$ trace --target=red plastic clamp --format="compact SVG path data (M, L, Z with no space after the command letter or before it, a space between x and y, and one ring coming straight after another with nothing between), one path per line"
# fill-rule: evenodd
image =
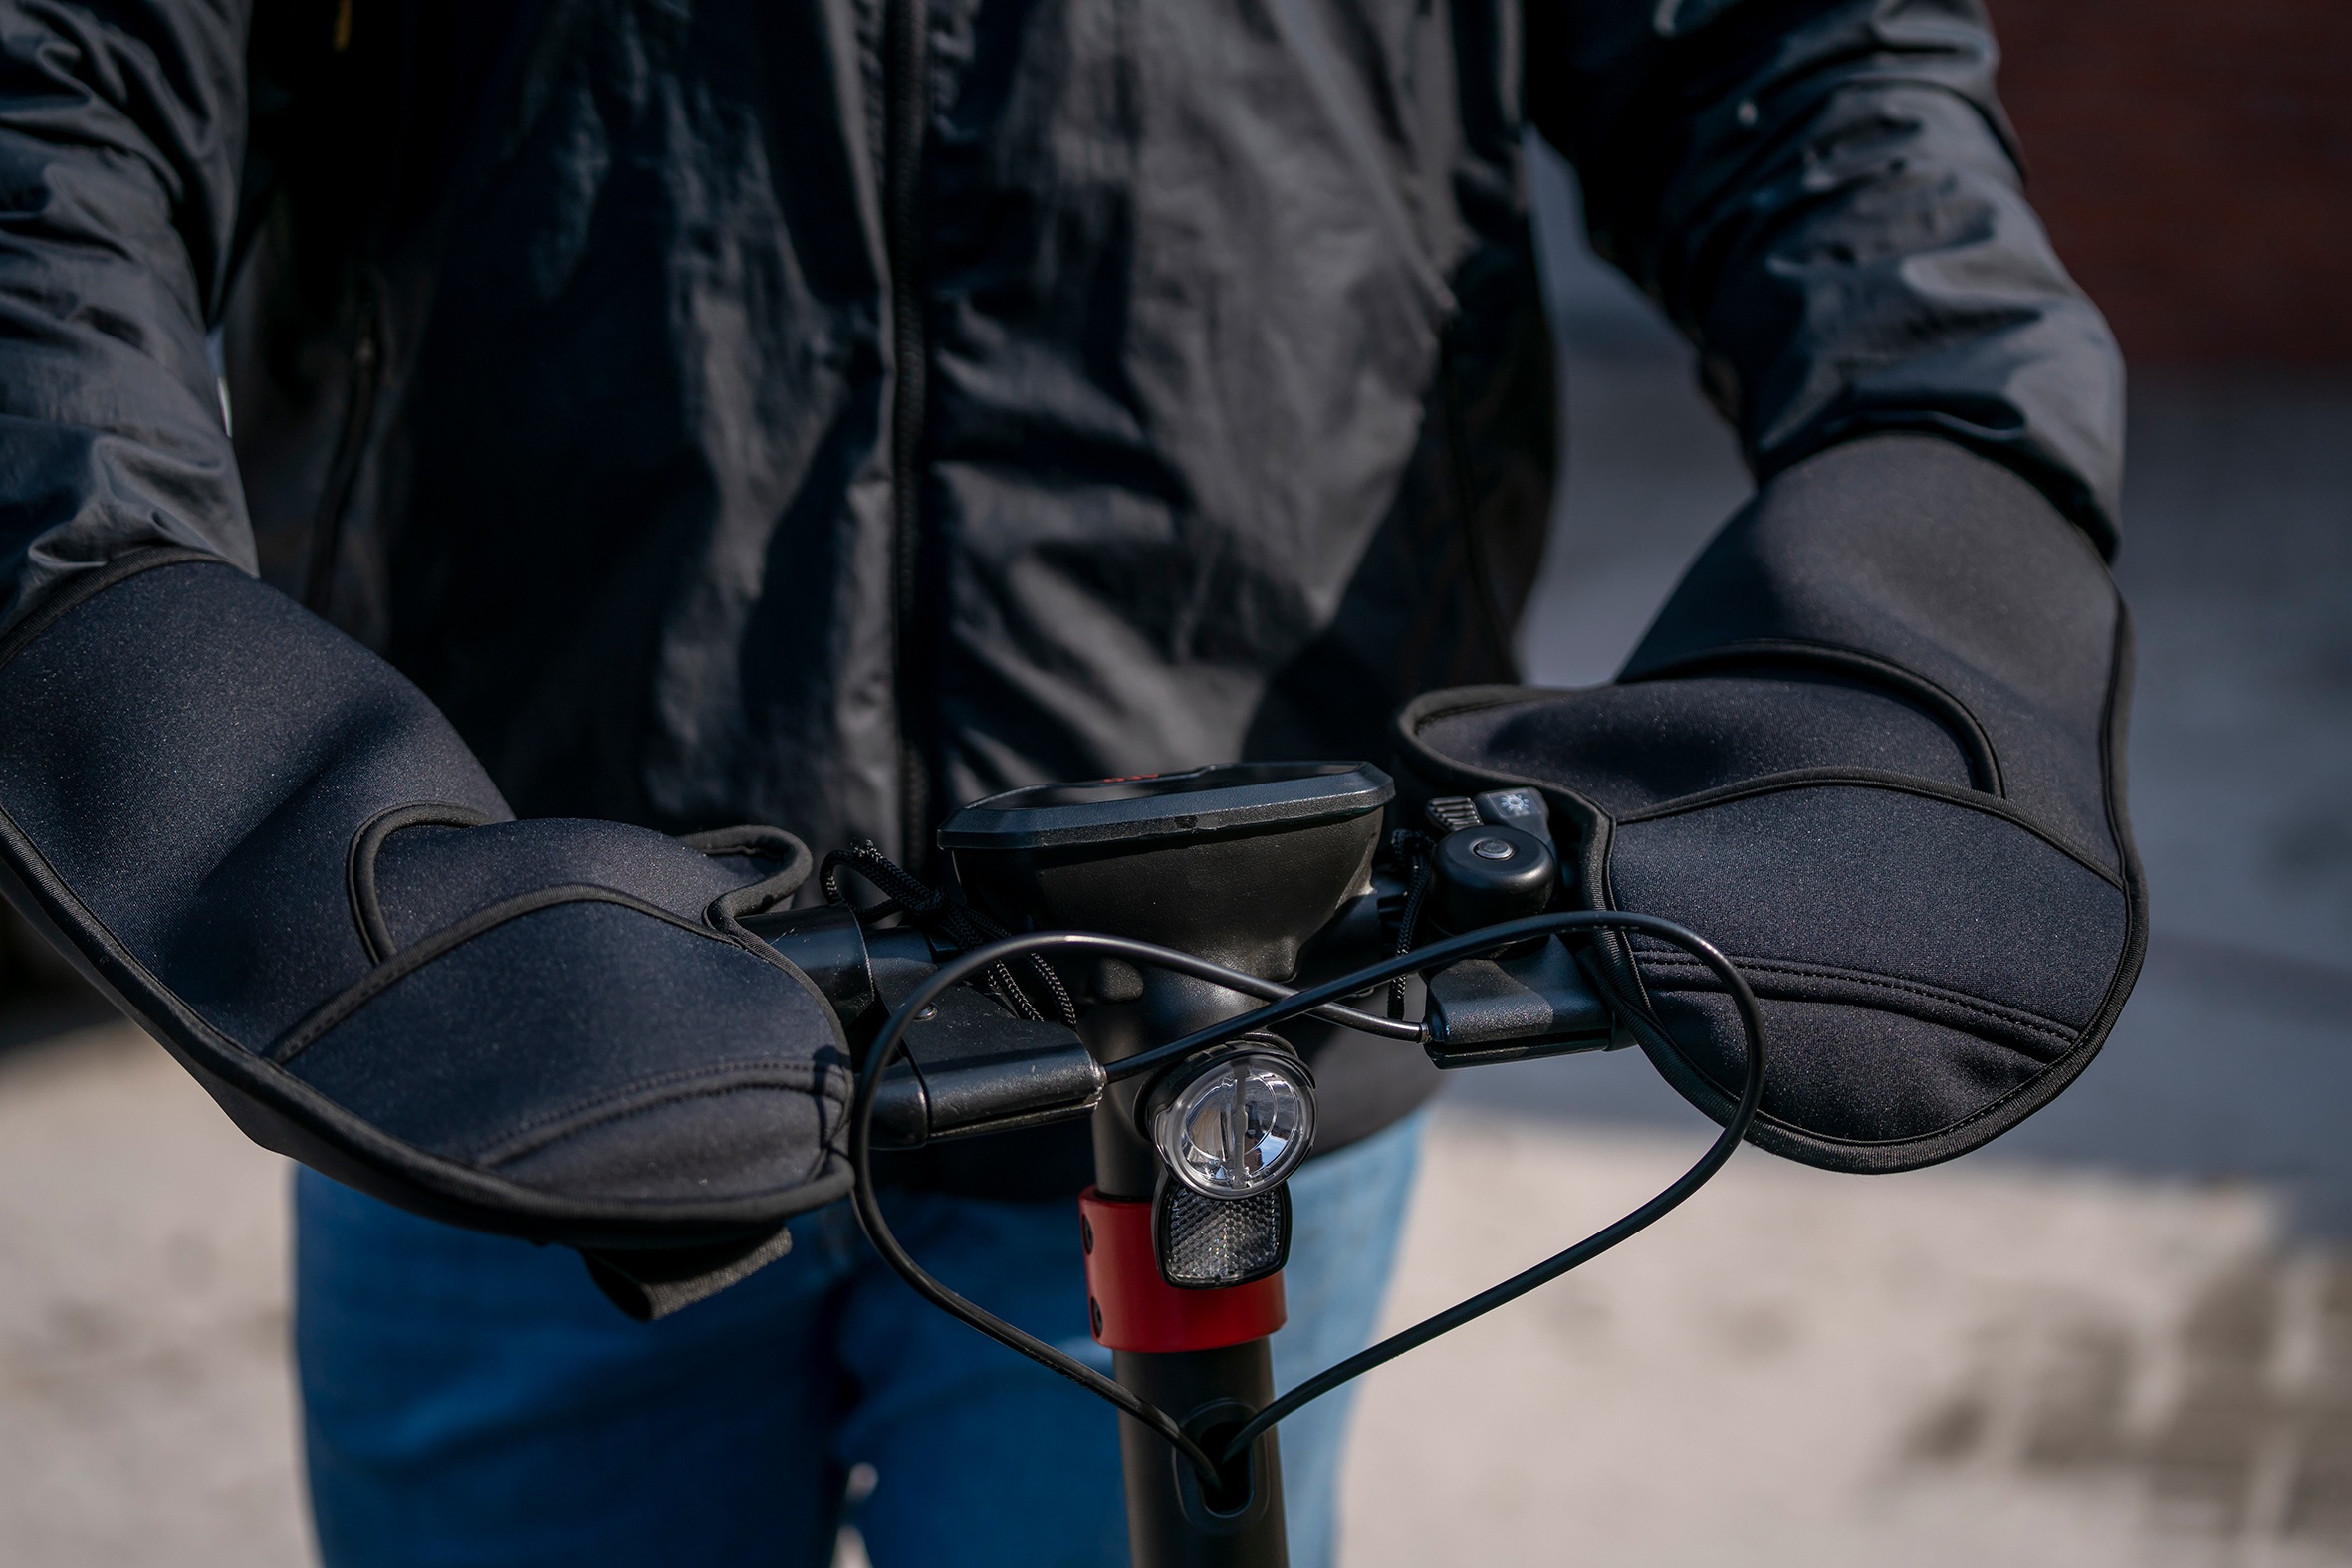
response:
M1287 1321L1287 1307L1281 1273L1234 1287L1200 1289L1172 1287L1161 1274L1154 1245L1151 1203L1105 1199L1090 1187L1079 1198L1092 1338L1112 1350L1175 1352L1223 1348L1270 1335Z

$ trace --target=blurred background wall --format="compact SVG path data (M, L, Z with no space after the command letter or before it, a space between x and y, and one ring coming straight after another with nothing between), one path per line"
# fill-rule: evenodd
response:
M2002 94L2027 153L2031 195L2067 263L2112 320L2128 355L2141 365L2343 367L2352 363L2352 294L2345 263L2352 250L2352 7L2335 0L1989 0L2003 46Z
M2141 985L2101 1060L2059 1102L1979 1157L1898 1179L1829 1178L1746 1151L1707 1194L1619 1253L1371 1380L1347 1486L1347 1564L2166 1565L2233 1568L2352 1565L2352 5L2322 0L1991 0L2007 49L2002 85L2058 249L2113 320L2134 365L2123 582L2142 640L2131 759L2134 817L2153 884L2155 933ZM306 1561L284 1344L282 1167L243 1142L185 1077L0 922L0 1562L32 1568L278 1566ZM1572 174L1543 154L1533 171L1565 385L1566 472L1524 651L1531 679L1607 680L1691 556L1750 489L1730 437L1696 392L1689 349L1581 244ZM1632 1206L1693 1154L1707 1131L1629 1052L1468 1075L1441 1106L1392 1315L1433 1310Z

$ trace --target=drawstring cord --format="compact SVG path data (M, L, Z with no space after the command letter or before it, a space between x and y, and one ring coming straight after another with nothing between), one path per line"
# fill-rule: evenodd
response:
M870 837L825 856L820 871L822 891L829 905L849 904L839 884L839 872L852 871L884 895L885 904L861 912L861 918L877 918L900 912L927 934L936 935L963 953L1011 935L1005 927L948 892L931 887L889 858ZM1001 961L984 972L988 988L1021 1016L1032 1021L1046 1021L1046 1015L1017 979L1010 965ZM1075 1005L1060 977L1041 953L1026 954L1027 966L1050 999L1059 1022L1074 1029L1078 1018Z
M1433 881L1433 840L1428 834L1412 829L1398 829L1390 835L1391 856L1409 866L1408 890L1400 914L1393 956L1402 957L1414 949L1424 904ZM1407 975L1400 974L1389 983L1388 1016L1394 1020L1403 1020L1407 999Z

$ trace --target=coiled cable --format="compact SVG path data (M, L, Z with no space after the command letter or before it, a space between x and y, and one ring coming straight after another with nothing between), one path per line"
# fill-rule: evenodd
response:
M1630 1237L1681 1204L1717 1173L1743 1139L1760 1108L1765 1073L1765 1036L1754 992L1725 955L1697 933L1664 917L1623 911L1570 911L1503 923L1389 957L1322 985L1293 990L1160 945L1091 933L1046 932L1015 936L962 953L928 976L890 1015L868 1053L851 1105L850 1138L854 1207L862 1229L884 1261L923 1297L988 1336L1080 1385L1159 1434L1213 1485L1226 1464L1282 1419L1354 1378L1560 1276ZM924 1270L892 1233L880 1208L871 1170L873 1112L879 1089L914 1017L951 987L1016 957L1057 953L1110 957L1152 965L1256 996L1277 995L1261 1008L1105 1067L1113 1082L1163 1067L1217 1043L1307 1013L1353 1012L1334 1004L1413 970L1430 969L1530 937L1596 929L1638 932L1687 951L1714 975L1732 999L1747 1042L1742 1095L1717 1138L1683 1175L1642 1206L1563 1251L1311 1377L1244 1422L1214 1456L1162 1409L1092 1368L961 1296ZM1384 1035L1405 1026L1356 1013Z

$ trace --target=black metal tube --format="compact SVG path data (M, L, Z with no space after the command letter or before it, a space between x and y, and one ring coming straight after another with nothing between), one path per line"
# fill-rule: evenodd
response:
M1130 1417L1121 1416L1120 1437L1132 1568L1287 1568L1288 1558L1279 1447L1274 1430L1260 1434L1243 1460L1226 1466L1231 1482L1216 1495L1204 1489L1197 1471L1165 1440ZM1211 1452L1219 1451L1247 1418L1268 1405L1274 1396L1268 1339L1260 1339L1220 1350L1166 1354L1115 1352L1116 1381L1172 1415Z
M1119 1425L1131 1568L1288 1568L1278 1438L1270 1429L1251 1444L1246 1455L1222 1467L1229 1485L1208 1489L1197 1468L1157 1433L1124 1414ZM1171 1416L1209 1453L1220 1454L1231 1436L1274 1399L1269 1341L1263 1338L1216 1350L1172 1353L1113 1352L1116 1382ZM1253 998L1199 978L1158 971L1147 976L1140 1002L1091 1013L1080 1028L1097 1060L1113 1061L1148 1048L1148 1041L1208 1026L1251 1009ZM1161 1177L1159 1156L1137 1129L1134 1101L1149 1080L1113 1084L1092 1116L1097 1190L1106 1197L1149 1202Z

